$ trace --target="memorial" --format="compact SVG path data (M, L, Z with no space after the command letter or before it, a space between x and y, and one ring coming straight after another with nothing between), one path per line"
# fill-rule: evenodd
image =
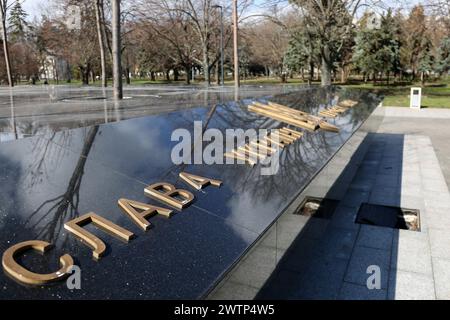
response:
M256 99L248 98L211 107L196 108L94 126L44 134L30 138L0 144L0 252L3 256L3 271L0 275L0 299L200 299L205 297L264 233L367 119L381 102L381 97L366 91L337 88L305 88L298 91ZM183 128L194 136L194 122L203 123L203 130L216 129L225 134L227 129L279 129L282 147L279 156L279 168L274 175L262 175L260 163L224 164L174 164L170 155L178 142L172 140L172 132ZM46 275L59 270L63 273L69 263L80 267L82 290L70 290L64 280L58 278L50 284L17 281L27 272ZM251 153L249 146L236 146L235 150L225 149L237 159ZM16 252L14 247L22 243L27 245ZM173 195L171 203L161 195ZM34 248L46 253L40 254Z

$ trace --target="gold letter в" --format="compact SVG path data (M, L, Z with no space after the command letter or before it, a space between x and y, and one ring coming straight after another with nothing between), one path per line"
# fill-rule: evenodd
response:
M157 214L170 218L173 212L173 211L168 209L155 206L126 199L120 199L118 202L119 207L140 227L145 231L146 231L151 227L151 223L146 220L148 218L153 216ZM138 210L142 210L142 212L138 212Z
M16 280L22 283L32 285L41 285L61 280L70 275L70 271L74 264L74 262L71 256L67 254L60 257L61 268L57 272L49 274L42 274L34 273L26 269L17 263L15 259L19 254L29 250L36 250L43 253L47 252L51 248L51 244L43 241L39 241L28 241L17 244L11 247L4 252L2 260L2 264L5 271L8 274Z
M68 222L64 225L65 229L72 233L88 244L93 250L93 257L98 260L104 253L106 249L105 243L100 239L91 233L83 229L83 226L92 223L100 229L109 233L127 242L133 237L133 233L115 224L108 220L101 217L94 213L88 213L88 214Z
M168 183L157 183L145 188L145 194L151 197L168 205L176 208L181 210L189 205L194 199L194 195L190 192L186 190L181 189L177 189L172 185Z
M180 178L194 188L198 190L200 190L209 185L212 185L216 187L220 187L222 185L222 181L210 179L183 172L179 174Z

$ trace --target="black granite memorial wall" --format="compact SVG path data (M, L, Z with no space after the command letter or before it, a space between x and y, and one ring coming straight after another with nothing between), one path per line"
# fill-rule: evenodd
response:
M340 128L339 133L321 131L305 132L303 138L283 150L280 157L280 169L276 175L262 176L259 165L174 165L171 159L172 148L178 143L170 140L174 129L184 128L192 133L194 121L202 121L206 129L270 129L283 127L281 123L249 112L246 107L251 99L219 105L215 108L205 107L91 127L51 133L0 145L0 255L12 245L29 240L43 240L53 244L54 248L43 256L29 251L16 259L20 264L33 272L49 273L59 269L59 257L68 252L81 269L81 290L69 290L64 281L45 286L31 287L16 282L3 272L0 273L0 299L195 299L204 297L220 280L230 267L234 265L366 120L380 102L380 98L369 92L336 88L330 89L314 88L259 100L263 102L268 99L315 115L340 99L351 99L359 101L358 105L330 122ZM117 206L118 199L125 198L160 206L164 205L144 196L144 188L161 180L193 193L196 197L192 205L169 218L157 215L151 219L152 228L144 233ZM108 246L104 257L97 261L92 258L92 250L65 229L63 224L89 212L93 212L134 233L135 237L129 242L123 242L89 225L84 228L100 237ZM209 187L197 192L178 178L181 171L223 181L222 188Z

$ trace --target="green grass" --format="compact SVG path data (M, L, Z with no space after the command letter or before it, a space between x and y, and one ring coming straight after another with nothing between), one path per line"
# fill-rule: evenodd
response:
M422 98L422 108L450 108L450 94L446 97L426 96ZM395 95L391 96L387 96L382 104L385 106L410 107L410 103L409 96L401 95Z
M352 80L345 84L335 83L344 87L370 90L382 94L385 98L383 106L409 107L409 98L411 87L421 87L421 83L410 83L406 82L400 83L392 83L389 85L380 82L376 84L370 83L366 83L356 80ZM423 88L423 98L422 105L426 108L450 108L450 77L427 83ZM249 85L282 85L280 78L272 78L263 77L259 78L242 80L242 84ZM161 85L174 83L185 84L182 80L177 82L173 81L160 80L152 81L148 79L141 79L137 80L132 80L132 85ZM295 85L306 84L301 79L297 78L288 79L286 84ZM60 80L59 84L65 85L82 86L81 81L77 80L73 80L70 84ZM93 87L101 85L100 80L90 84ZM198 78L193 84L199 84L204 83ZM232 85L234 81L227 80L225 85ZM50 84L57 84L53 81L50 81ZM314 84L320 84L320 82L314 82ZM110 79L109 86L112 83ZM37 84L43 84L41 82Z
M304 84L305 82L298 78L288 79L287 78L287 82L283 83L281 81L279 78L271 78L263 77L261 78L249 79L241 80L241 84L252 85L273 85L294 84ZM232 85L235 81L225 81L226 84Z
M383 104L385 106L408 107L410 106L410 93L411 87L422 87L421 83L412 83L408 82L398 83L392 83L388 85L381 83L376 84L370 83L364 83L361 81L348 81L350 82L345 84L335 83L344 87L370 90L377 92L385 97ZM447 78L428 83L423 88L422 106L425 108L450 108L450 77ZM276 78L259 78L242 81L243 84L262 85L272 85L281 84L280 79ZM295 78L297 79L288 79L288 84L301 84L305 83L301 79ZM314 82L315 84L319 84L319 82Z
M343 85L347 87L372 90L377 92L385 96L385 99L383 103L384 106L409 107L410 105L410 93L411 87L421 87L421 83L410 83L406 84L393 84L389 86L387 85L361 84L357 84ZM423 88L422 97L422 104L424 108L450 108L450 78L435 82L426 84Z

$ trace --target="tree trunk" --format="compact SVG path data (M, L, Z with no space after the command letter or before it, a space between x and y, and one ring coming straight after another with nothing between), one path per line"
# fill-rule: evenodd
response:
M179 81L179 73L178 69L175 68L173 71L174 71L174 80L175 82Z
M96 14L98 39L99 43L100 52L102 79L102 87L107 87L106 65L105 45L104 47L105 40L103 37L104 34L102 30L102 24L103 22L101 16L101 11L100 7L103 7L103 0L97 0L95 8Z
M128 66L127 66L125 70L126 74L126 81L127 85L131 85L130 69Z
M219 58L216 64L216 84L219 85L221 84L221 78L220 74L221 76L220 69L220 60Z
M113 42L112 46L113 66L114 92L114 98L118 100L124 99L123 98L122 69L121 62L121 10L120 8L121 4L121 0L112 0L112 26Z
M190 85L191 81L191 76L190 72L191 70L190 66L185 66L184 69L185 69L186 79L186 84L189 85Z
M330 86L332 83L332 67L330 61L330 49L329 47L326 43L323 48L322 57L322 66L321 70L322 70L321 82L322 86Z
M314 79L314 72L315 74L314 68L315 70L314 62L310 61L309 66L310 64L310 68L308 84L311 85Z
M72 73L70 64L67 64L67 83L71 83L72 79Z
M59 83L59 76L58 71L55 60L53 63L53 67L54 71L53 71L57 86Z
M330 86L332 82L331 77L332 77L331 73L331 69L325 59L323 57L322 61L321 74L321 85L324 86Z
M208 87L209 86L211 82L210 73L210 67L209 58L207 50L207 48L204 48L203 51L203 67L204 71L205 83Z
M342 67L341 74L341 83L344 84L345 84L347 80L345 67Z
M9 46L7 33L6 20L6 8L1 7L0 12L0 19L2 22L2 32L3 48L6 67L8 82L8 83L10 87L14 87L13 77L12 76L11 63L9 53Z
M90 67L88 64L87 65L80 67L80 69L82 80L82 84L85 85L89 85Z
M154 71L152 71L150 72L151 80L152 81L154 81L152 82L156 81L156 76Z
M80 70L81 80L83 85L87 85L89 84L89 80L87 75L86 77L87 71L86 73L86 68L84 66L80 66L79 68Z

